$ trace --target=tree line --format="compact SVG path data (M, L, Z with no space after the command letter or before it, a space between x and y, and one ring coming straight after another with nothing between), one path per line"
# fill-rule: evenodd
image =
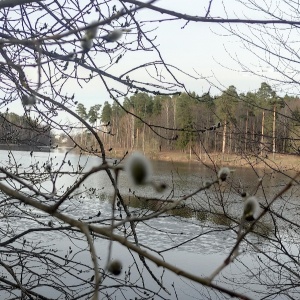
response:
M88 120L97 130L104 140L109 143L109 148L140 149L144 151L175 150L189 151L193 149L198 152L202 151L240 154L245 153L253 153L263 155L270 153L300 153L300 101L298 97L286 95L281 97L266 82L262 82L260 87L256 92L238 93L235 86L231 85L219 95L214 97L207 93L200 96L193 92L170 96L162 95L153 96L146 93L137 93L129 97L125 97L122 106L115 102L111 105L107 100L101 109L100 105L92 106L88 112L84 105L80 103L77 106L77 112L83 120ZM77 132L77 139L86 145L93 144L93 138L88 136L88 131Z
M31 117L26 113L22 116L12 112L8 112L4 113L0 113L0 143L2 146L9 145L18 145L29 146L34 149L35 147L42 146L50 146L52 141L51 128L40 119Z

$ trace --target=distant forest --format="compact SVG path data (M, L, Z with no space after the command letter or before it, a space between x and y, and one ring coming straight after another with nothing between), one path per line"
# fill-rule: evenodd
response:
M226 153L252 153L264 155L268 153L300 153L300 97L289 96L279 97L267 83L263 82L256 92L238 94L234 86L230 86L218 96L213 97L208 93L199 96L193 92L170 96L153 96L146 93L137 93L131 97L125 98L121 108L117 103L110 104L106 101L103 106L99 105L92 106L89 110L80 102L77 106L77 113L97 129L100 135L110 148L127 149L138 149L146 151L172 150L217 152ZM84 147L92 147L94 143L87 131L78 131L72 138Z
M87 109L82 103L78 103L76 110L79 116L90 123L110 149L138 149L144 151L168 151L177 150L216 153L251 153L264 155L268 153L285 153L300 154L300 97L290 96L279 97L268 84L263 82L257 92L251 92L238 94L234 86L230 86L218 96L213 97L208 93L199 96L193 92L170 96L159 95L153 96L146 93L137 93L124 99L123 104L105 102L103 106L99 104ZM31 147L42 146L50 146L52 140L49 126L45 125L37 119L32 119L26 114L22 116L8 112L0 114L0 145L26 145ZM71 147L76 142L83 148L93 148L96 142L86 128L82 130L77 130L69 135L68 143ZM60 139L65 141L66 134L62 134Z
M33 119L26 115L20 116L14 113L10 112L11 113L5 112L7 113L0 113L0 148L4 148L9 145L28 146L32 149L34 149L37 147L43 147L51 145L51 136L50 131L51 131L49 126L41 123L38 119Z

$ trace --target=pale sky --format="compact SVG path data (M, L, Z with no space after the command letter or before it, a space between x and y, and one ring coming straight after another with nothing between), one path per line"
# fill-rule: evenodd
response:
M230 85L236 86L238 92L242 92L253 91L258 89L263 79L245 72L239 72L240 67L231 57L238 57L249 66L257 70L260 64L257 58L246 50L243 45L237 37L231 36L219 24L205 23L196 23L190 22L182 29L186 22L184 21L172 21L168 22L160 22L156 31L149 34L153 37L157 36L155 43L159 45L159 49L165 62L175 66L199 79L193 79L188 76L175 72L181 82L184 82L188 90L201 94L207 92L212 83L211 91L212 95L219 94ZM95 79L79 88L75 82L70 82L65 86L64 91L71 95L75 92L76 95L75 100L83 104L88 108L93 105L98 104L103 104L105 100L112 103L104 87L101 83L99 79ZM159 0L155 5L175 10L182 13L202 16L206 8L203 5L209 1L189 0ZM235 18L238 13L242 18L243 12L241 7L237 6L235 0L224 0L223 2L214 0L211 9L211 16L230 17ZM148 52L141 55L135 52L122 59L117 65L111 67L110 71L118 76L125 70L145 61L145 55L147 55L147 60L158 58L152 53ZM155 19L159 19L163 17L161 14L147 10L139 11L141 18ZM23 114L23 107L19 105L13 108L16 113ZM251 17L260 18L260 12L251 12ZM272 69L268 69L263 66L259 71L272 73ZM138 77L141 82L146 75L145 72L140 72ZM65 120L67 115L60 114L58 119ZM153 28L157 27L158 23L147 25ZM247 29L245 25L239 25L242 31ZM227 9L226 13L222 2L226 5ZM122 39L127 37L121 37L120 44ZM82 74L86 71L82 70Z
M224 37L217 35L225 32L219 24L201 23L190 23L183 29L180 28L186 23L182 21L161 22L156 31L151 34L157 37L156 42L159 46L160 52L167 63L174 65L193 76L200 78L202 76L213 82L218 88L212 87L211 92L214 94L220 94L220 90L223 90L230 85L235 85L239 91L246 91L258 89L262 79L252 75L228 69L238 69L237 65L226 51L230 51L231 55L235 56L236 52L243 53L243 57L249 54L241 48L243 46L236 37ZM76 99L80 102L93 105L101 101L102 103L106 100L110 101L105 90L99 88L99 80L93 80L95 81L85 85L84 89L76 88ZM200 0L190 0L186 1L180 0L160 0L156 4L166 8L190 14L202 13L203 9ZM188 90L194 91L200 94L207 92L210 85L206 80L201 79L196 80L175 72L179 80L185 83ZM111 69L120 75L120 69L125 69L136 65L144 60L144 53L141 57L138 53L134 53L126 59ZM156 19L161 18L161 14L144 10L140 14L149 18L155 17ZM215 7L213 6L211 10L214 15L222 15L222 5L216 3ZM141 73L139 79L142 80L146 74ZM147 53L147 58L151 57L152 53Z

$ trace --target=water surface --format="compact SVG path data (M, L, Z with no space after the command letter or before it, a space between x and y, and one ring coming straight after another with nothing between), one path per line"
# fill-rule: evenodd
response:
M245 168L235 168L227 184L217 185L186 200L181 207L164 214L157 218L136 223L135 227L140 245L149 251L178 267L200 276L206 276L212 273L224 260L236 241L236 232L243 207L243 201L240 196L241 190L252 194L258 185L258 179L263 178L262 186L258 188L256 194L262 204L266 203L288 182L289 178L281 174ZM227 299L224 295L180 277L149 262L150 268L167 290L161 289L155 282L141 263L139 257L114 241L112 251L112 258L120 259L124 265L120 279L123 284L130 277L130 281L136 284L136 288L110 287L116 282L108 277L101 283L112 299L133 299L139 295L140 299L177 299ZM119 179L119 190L128 204L131 215L142 216L155 211L165 204L165 200L177 200L202 187L205 181L216 179L216 170L194 163L154 162L154 182L167 184L167 189L162 193L155 192L152 187L133 187L127 175L122 172ZM38 228L51 222L53 229L45 235L38 232L27 234L24 246L37 242L42 249L54 250L62 256L71 255L74 261L86 263L87 268L78 271L80 278L91 278L94 272L87 270L91 263L86 242L80 238L71 240L62 232L54 229L63 225L59 221L36 209L25 207L19 213L16 208L10 218L8 227L7 218L2 218L1 225L13 235L30 228ZM55 194L63 194L80 176L80 171L89 171L92 167L101 165L101 158L71 153L50 152L6 151L0 150L1 166L12 172L17 171L20 175L31 172L44 170L46 164L50 164L53 175L57 170L62 173L55 179ZM90 176L60 208L66 213L77 219L109 226L111 214L112 197L114 190L105 170ZM237 288L240 292L257 299L269 290L249 270L259 269L259 253L243 243L241 249L244 253L240 255L236 261L228 266L216 279L219 284ZM299 194L299 188L295 187L275 203L276 210L297 222L299 217L297 201ZM250 234L247 239L259 250L274 253L271 242L263 236L269 236L273 230L272 220L267 216L258 227L263 237ZM99 237L95 241L100 268L105 268L108 251L108 241ZM51 194L53 190L53 184L49 178L36 185L42 193ZM298 235L290 233L287 228L282 231L282 241L290 246L289 239L293 236L293 245L298 241ZM124 210L116 208L116 216L119 222L125 217ZM63 275L66 284L75 284L74 276ZM49 287L36 289L46 296L50 293ZM36 218L19 218L25 210ZM150 293L146 298L144 287L157 292L156 296ZM58 292L50 290L54 297L64 299ZM222 209L225 209L230 218L222 216ZM21 239L16 241L16 246L20 246L25 241ZM22 192L30 194L30 190L23 188ZM296 246L293 251L296 256L299 250ZM129 235L130 229L126 224L125 229ZM81 291L74 291L74 295L80 295ZM1 241L7 238L2 232ZM285 299L280 296L271 299ZM133 241L132 236L127 237Z

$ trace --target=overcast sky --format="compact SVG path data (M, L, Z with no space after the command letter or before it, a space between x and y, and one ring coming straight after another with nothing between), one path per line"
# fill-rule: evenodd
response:
M238 38L231 36L218 24L202 23L189 23L182 29L186 21L172 21L160 23L156 31L150 34L158 36L155 41L158 45L162 55L166 62L176 66L188 73L198 78L202 76L217 86L211 88L212 94L220 94L222 89L223 90L230 85L235 85L240 92L254 90L259 88L262 79L244 72L238 72L239 67L230 56L235 57L237 54L244 59L248 58L249 64L257 64L257 61L251 61L252 57L243 47ZM181 1L183 0L160 0L155 4L169 9L173 9L179 12L194 15L203 15L204 10L203 1L195 0ZM79 102L84 102L88 98L88 104L92 105L99 101L109 100L108 96L105 90L99 90L99 82L96 80L88 84L82 89L76 89L76 97ZM176 73L179 79L186 84L187 88L200 94L207 92L210 84L207 80L201 79L196 80L182 74ZM113 68L125 68L131 65L137 65L143 58L135 53ZM210 13L214 16L226 16L222 5L219 1L215 1ZM139 13L145 18L152 19L161 19L163 15L145 10ZM228 0L227 4L230 8L230 3L235 1ZM230 16L235 17L232 11ZM158 25L150 25L155 28ZM141 72L141 77L145 76Z
M230 85L236 86L238 92L244 92L257 90L263 80L260 78L245 72L241 72L239 66L231 57L237 57L241 58L254 68L259 65L258 60L245 49L240 41L237 37L231 36L219 24L203 23L187 23L184 21L172 21L168 22L161 22L157 28L158 23L147 25L153 28L157 27L156 31L150 34L152 37L157 36L155 41L165 61L198 78L193 80L191 77L175 72L181 82L184 82L188 90L193 91L199 94L206 93L211 86L211 93L215 95L220 93ZM65 88L70 95L75 93L77 101L84 104L88 108L93 105L98 104L103 104L105 100L112 103L105 89L100 83L100 79L95 79L88 83L81 88L75 84L70 82ZM194 15L203 16L206 9L205 5L210 1L188 0L160 0L154 4L183 13ZM225 0L226 12L221 1L214 1L211 10L211 16L216 17L236 17L236 14L243 15L244 13L242 8L236 5L234 0ZM124 69L137 65L145 59L145 54L141 55L133 53L112 68L112 72L121 73L117 68ZM139 12L141 19L160 19L164 17L162 14L145 10ZM22 106L17 106L14 110L18 113L22 114ZM260 17L258 12L252 13L251 17ZM239 25L242 30L247 30L246 25ZM141 72L141 82L145 75ZM60 117L62 120L66 117L61 114ZM146 55L152 55L150 52ZM85 72L83 69L81 75Z

